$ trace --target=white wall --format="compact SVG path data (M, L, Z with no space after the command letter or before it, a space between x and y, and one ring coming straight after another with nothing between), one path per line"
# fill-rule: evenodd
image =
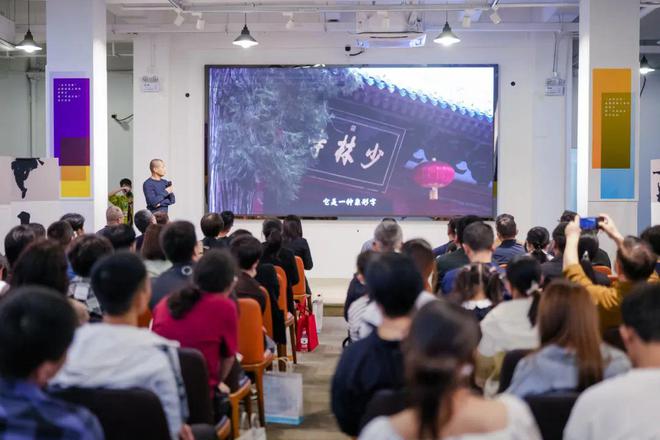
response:
M108 123L108 186L110 190L118 187L121 179L125 177L131 177L133 169L133 122L128 124L128 130L124 130L118 123L109 118ZM108 115L117 114L117 118L124 118L133 113L133 93L132 89L133 77L133 71L125 72L108 72Z
M134 85L135 130L134 135L134 177L137 183L148 177L148 161L156 156L165 160L176 190L177 202L170 210L170 217L190 220L196 224L204 211L204 158L205 64L289 64L304 63L347 64L494 63L500 66L499 95L499 155L498 212L509 212L515 215L523 233L536 224L553 228L557 217L564 208L565 132L565 98L544 96L544 81L552 72L553 39L551 34L501 33L464 33L461 44L450 49L442 49L430 43L426 48L402 50L371 50L355 58L347 58L343 46L352 41L349 35L326 33L263 33L255 36L262 43L252 50L243 50L231 45L232 35L204 34L180 34L138 35L134 41L134 69L136 79L146 74L158 74L163 90L159 93L141 93L137 80ZM325 278L347 278L352 273L355 257L363 241L371 235L377 220L342 219L338 221L305 221L304 229L317 261L310 277ZM406 238L425 237L436 246L446 240L444 223L419 220L404 220L403 227ZM246 221L237 224L258 233L260 221ZM563 40L559 60L565 60L567 40ZM143 195L136 192L137 207L144 206Z

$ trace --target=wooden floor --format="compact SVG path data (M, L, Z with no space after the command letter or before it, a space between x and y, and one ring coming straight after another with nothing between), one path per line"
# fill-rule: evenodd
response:
M313 353L298 353L298 363L295 367L295 371L303 374L304 419L301 425L296 427L283 425L270 424L266 427L268 440L325 440L346 439L347 437L340 433L330 409L330 384L341 350L341 343L346 336L346 324L343 318L325 316L323 322L323 328L319 336L319 345Z

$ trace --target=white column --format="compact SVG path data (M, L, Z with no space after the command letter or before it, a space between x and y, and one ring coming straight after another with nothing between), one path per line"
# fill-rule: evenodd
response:
M578 137L577 191L577 208L580 215L594 216L601 212L609 213L624 234L636 234L637 230L639 127L639 33L640 16L638 0L580 0L579 50ZM632 165L635 177L633 198L620 200L604 199L601 192L601 169L592 167L592 141L593 111L592 107L593 79L593 70L602 68L631 69L631 110L632 114L631 129L631 138L634 161ZM611 245L604 240L603 246L611 251Z
M91 117L90 150L92 190L92 199L88 201L74 203L86 218L86 229L91 231L99 229L105 224L105 210L107 206L108 143L107 138L107 88L106 43L106 5L104 0L59 0L47 2L47 45L48 53L46 74L47 86L46 110L47 120L47 145L52 148L51 120L52 116L51 74L68 74L73 77L86 77L90 79L90 99Z

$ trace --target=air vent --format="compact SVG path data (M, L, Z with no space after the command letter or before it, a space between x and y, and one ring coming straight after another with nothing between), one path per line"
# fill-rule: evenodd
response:
M424 47L426 40L426 34L422 32L367 32L357 34L356 43L357 46L364 49L369 48L411 48Z

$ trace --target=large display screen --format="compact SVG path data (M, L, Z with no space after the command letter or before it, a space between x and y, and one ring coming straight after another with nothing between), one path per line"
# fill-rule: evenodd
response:
M353 67L299 66L267 67L239 66L207 66L207 195L209 211L231 210L238 215L365 216L419 216L446 217L469 214L492 218L495 204L496 157L495 120L497 93L497 65L469 66L383 66Z

